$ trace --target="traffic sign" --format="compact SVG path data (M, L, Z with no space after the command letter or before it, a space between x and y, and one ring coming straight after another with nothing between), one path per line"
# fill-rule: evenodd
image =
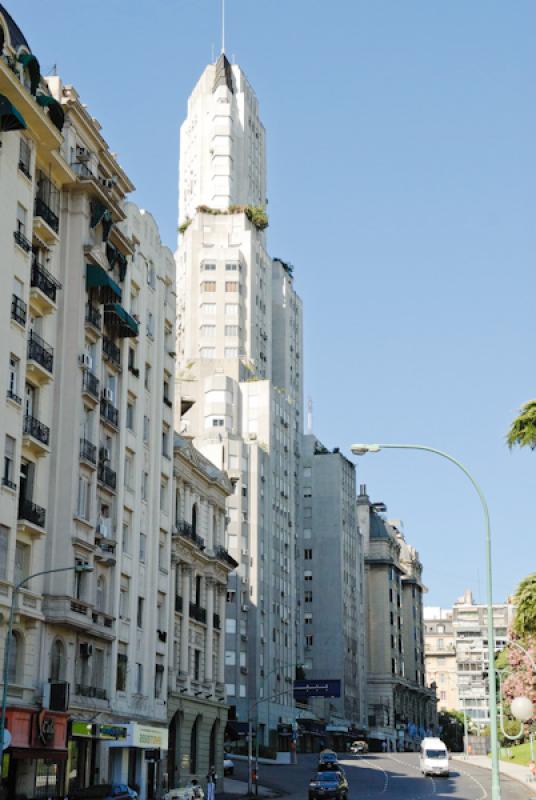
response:
M341 681L337 679L310 679L306 680L294 680L294 699L301 700L310 697L324 697L333 698L341 696Z
M10 747L12 739L10 732L6 729L4 729L3 745L2 749L5 750Z

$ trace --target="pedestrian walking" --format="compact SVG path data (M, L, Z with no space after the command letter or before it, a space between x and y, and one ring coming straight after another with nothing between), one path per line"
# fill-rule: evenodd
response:
M207 789L206 800L215 800L215 796L217 777L214 766L211 766L209 772L207 776Z

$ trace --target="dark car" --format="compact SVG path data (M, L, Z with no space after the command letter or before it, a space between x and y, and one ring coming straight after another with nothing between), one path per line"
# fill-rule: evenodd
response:
M331 770L333 771L322 771L318 772L311 778L308 795L309 800L322 800L325 798L336 798L336 800L347 800L348 796L348 783L343 771Z

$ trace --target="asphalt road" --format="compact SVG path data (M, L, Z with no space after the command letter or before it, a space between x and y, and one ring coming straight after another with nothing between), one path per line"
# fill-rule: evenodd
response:
M452 760L450 776L446 778L424 778L419 771L417 754L397 754L370 754L366 756L345 756L341 761L348 779L350 790L349 800L429 800L487 800L491 797L490 784L490 771L466 765ZM318 755L298 755L298 765L288 766L275 766L259 765L259 782L284 794L287 800L308 800L308 783L317 763ZM526 800L536 794L513 780L501 776L502 800ZM235 778L247 780L247 769L245 764L236 764Z

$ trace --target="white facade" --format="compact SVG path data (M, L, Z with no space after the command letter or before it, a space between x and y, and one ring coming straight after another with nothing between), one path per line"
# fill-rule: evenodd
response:
M267 256L263 224L255 225L246 207L264 204L266 178L264 132L258 117L258 103L240 68L229 64L223 55L216 64L207 66L189 101L187 118L181 129L180 212L183 233L177 255L178 310L177 357L177 430L194 438L195 444L215 465L228 471L235 489L228 501L227 548L240 565L229 582L226 657L226 691L229 704L236 707L239 720L247 720L248 700L275 697L274 701L257 705L262 741L279 723L294 719L292 683L296 661L295 600L293 584L296 532L298 516L297 463L300 454L302 383L300 363L302 329L301 304L292 286L291 268Z

